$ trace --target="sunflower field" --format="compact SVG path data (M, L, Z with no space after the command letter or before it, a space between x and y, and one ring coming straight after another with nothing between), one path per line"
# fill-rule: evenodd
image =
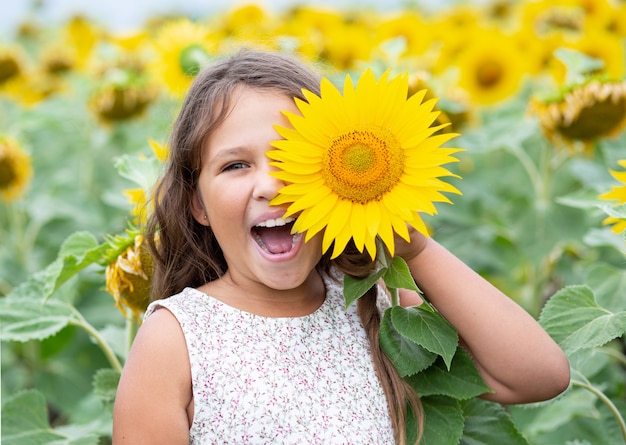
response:
M15 34L0 41L0 268L1 440L3 444L111 444L112 408L120 372L148 301L152 261L144 248L141 230L153 185L168 154L168 137L176 112L195 74L214 59L244 46L296 54L318 67L333 82L370 67L377 77L387 70L409 75L409 93L437 99L438 122L454 133L459 161L448 168L457 176L449 181L462 193L423 218L432 236L530 312L567 353L572 370L569 390L549 402L515 406L493 406L474 396L484 390L469 371L442 375L422 396L426 407L424 445L474 444L593 445L626 443L626 2L617 0L532 0L452 3L433 10L415 0L390 13L356 6L335 9L303 3L276 11L251 2L202 16L153 16L135 31L117 31L79 15L56 27L39 21L36 15L20 24Z

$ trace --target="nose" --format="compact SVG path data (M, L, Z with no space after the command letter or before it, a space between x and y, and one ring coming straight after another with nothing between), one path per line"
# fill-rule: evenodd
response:
M256 173L254 190L253 194L255 199L268 200L268 201L275 197L280 189L285 185L283 181L274 177L271 172L279 171L277 167L270 166L268 161L263 167L258 169Z

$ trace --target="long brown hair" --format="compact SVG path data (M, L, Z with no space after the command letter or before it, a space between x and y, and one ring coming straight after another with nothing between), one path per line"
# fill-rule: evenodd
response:
M223 253L210 227L199 224L193 217L191 211L192 198L197 185L202 163L203 145L207 138L224 120L230 109L229 97L238 86L275 91L304 100L302 88L319 94L321 76L296 58L282 54L252 50L242 50L233 55L216 61L198 74L187 95L173 127L169 143L170 155L163 174L155 189L154 210L148 221L145 236L155 263L152 285L152 299L166 298L180 292L185 286L198 287L223 275L228 269ZM421 432L422 415L419 401L413 390L398 374L390 361L380 348L378 337L380 325L380 315L376 302L376 288L372 289L358 301L358 311L368 336L375 368L386 396L397 442L405 445L405 430L408 405L416 413ZM372 262L367 253L361 254L353 248L331 262L325 257L320 263L320 268L334 265L344 273L357 277L363 276L372 268Z

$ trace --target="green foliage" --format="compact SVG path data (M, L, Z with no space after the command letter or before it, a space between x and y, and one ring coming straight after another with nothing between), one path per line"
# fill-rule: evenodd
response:
M527 114L530 90L540 88L530 84L507 102L475 111L475 125L462 126L454 145L467 149L451 169L463 178L456 185L463 193L452 206L438 206L439 215L425 220L438 240L519 303L538 320L569 355L572 379L570 389L554 400L526 406L502 406L477 398L489 391L468 354L458 344L457 332L427 303L414 308L391 307L382 317L380 343L399 371L420 395L425 413L424 445L460 444L614 444L626 442L626 358L624 354L626 326L625 239L601 224L606 216L626 220L626 205L611 205L596 198L616 184L607 170L617 168L617 160L624 159L625 131L584 147L558 147L544 136L538 122ZM103 266L126 246L129 206L121 191L136 185L149 190L160 164L149 151L148 138L164 141L178 103L162 97L140 118L103 127L86 107L94 80L75 73L66 78L68 94L53 95L35 107L26 107L0 97L0 120L3 132L10 130L32 153L35 176L25 199L0 207L0 338L2 342L2 444L99 444L110 440L112 400L133 331L104 290ZM346 307L353 303L380 278L390 287L418 290L400 259L381 259L381 267L366 280L345 279ZM583 74L598 67L596 61L565 50L558 53L571 67L570 74ZM399 58L404 46L396 39L385 50ZM441 105L454 112L459 105L443 98Z

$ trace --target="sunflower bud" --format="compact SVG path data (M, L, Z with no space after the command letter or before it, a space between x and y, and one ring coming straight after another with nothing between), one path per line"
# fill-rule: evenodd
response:
M148 83L141 67L133 66L121 66L113 66L106 68L103 74L104 80L101 86L91 97L90 106L99 119L106 123L116 122L133 119L143 114L148 105L152 103L156 97L156 89Z
M563 140L570 144L579 141L588 144L597 139L617 134L626 124L626 81L604 81L596 79L571 87L555 98L544 100L537 99L530 105L537 115L543 130L547 137L552 140Z
M116 306L126 316L126 308L130 309L136 318L140 319L140 313L144 312L150 301L150 286L154 263L144 243L142 235L136 235L129 246L111 263L106 267L106 289L114 298Z

